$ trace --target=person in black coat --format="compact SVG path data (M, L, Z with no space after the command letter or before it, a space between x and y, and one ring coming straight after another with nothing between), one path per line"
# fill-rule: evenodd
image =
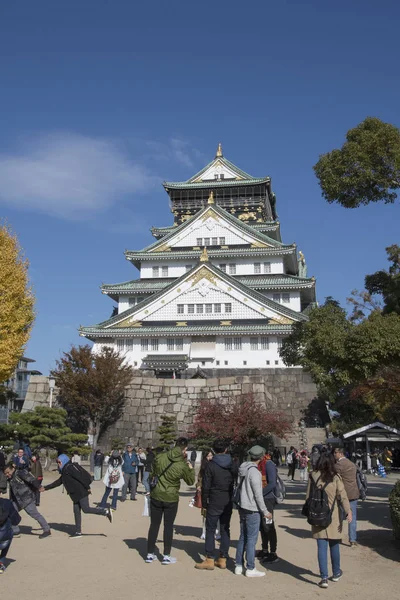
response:
M11 546L14 533L13 532L13 528L17 527L21 519L21 518L13 504L10 500L0 498L0 575L6 570L5 559Z
M36 504L36 492L41 486L41 482L34 477L29 471L16 468L15 464L11 462L5 467L4 471L9 483L11 500L18 511L25 510L26 513L38 522L43 531L39 538L45 538L51 535L50 527L45 519L37 509Z
M206 464L202 481L201 495L203 507L206 511L206 540L205 544L206 560L202 563L195 564L195 568L202 569L210 569L216 566L225 570L230 544L230 524L232 512L232 498L234 483L237 478L238 468L227 451L227 445L224 441L218 440L213 444L214 457ZM215 537L218 521L220 522L220 532L221 538L219 558L213 562L215 557Z
M64 486L73 503L73 508L75 521L76 531L71 537L81 537L81 512L105 516L112 522L112 513L110 509L98 508L90 507L88 497L91 492L90 487L92 479L89 473L79 465L71 462L67 455L61 454L57 458L58 469L60 473L60 477L52 483L40 488L40 491L46 491L62 485Z

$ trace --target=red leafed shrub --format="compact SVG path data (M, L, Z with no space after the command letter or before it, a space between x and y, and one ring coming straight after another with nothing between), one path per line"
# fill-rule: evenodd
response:
M247 446L259 439L273 434L279 437L285 437L292 429L291 422L284 413L271 410L261 403L256 401L253 394L245 394L225 400L227 401L205 399L200 401L193 423L195 437L204 437L225 439L238 446Z

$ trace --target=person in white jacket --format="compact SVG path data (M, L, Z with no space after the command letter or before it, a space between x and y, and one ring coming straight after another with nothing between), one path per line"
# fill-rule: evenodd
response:
M248 577L261 577L265 575L265 571L260 571L255 568L255 552L260 526L261 518L271 519L272 517L265 504L262 489L262 475L258 468L258 464L265 454L266 450L263 447L256 445L249 450L249 461L242 463L239 469L239 475L238 484L240 488L239 514L240 518L240 536L237 548L235 574L239 575L243 574L244 558L244 553L246 553L246 567L245 575Z
M114 450L108 462L107 469L103 481L106 487L103 497L99 506L106 509L107 504L107 500L112 490L113 490L111 509L115 511L117 508L118 491L124 486L124 476L122 470L122 459L118 451Z

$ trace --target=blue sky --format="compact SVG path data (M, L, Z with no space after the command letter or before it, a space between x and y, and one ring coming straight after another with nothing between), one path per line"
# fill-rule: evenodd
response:
M46 374L62 351L79 342L78 324L91 325L109 316L114 302L100 294L99 285L136 278L137 272L123 257L124 249L142 248L153 241L148 228L173 222L162 180L185 180L213 158L218 141L222 141L225 156L255 176L270 175L276 192L284 242L296 242L306 257L310 275L316 276L320 302L329 294L344 302L353 288L362 288L364 275L386 266L384 247L398 240L399 204L370 206L351 211L329 205L322 199L312 168L320 154L341 145L346 131L371 114L399 126L400 82L398 75L398 25L400 13L399 2L362 0L328 2L284 0L279 2L224 0L214 2L106 0L70 0L66 2L20 0L2 3L0 10L0 64L1 72L0 213L16 231L31 263L31 276L37 300L37 319L26 354L37 359L37 367Z

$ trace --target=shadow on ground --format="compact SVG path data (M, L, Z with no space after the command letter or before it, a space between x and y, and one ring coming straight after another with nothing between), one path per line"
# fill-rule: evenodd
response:
M49 523L51 529L65 533L69 535L73 535L76 531L76 530L75 526L71 524L59 523ZM82 533L83 537L95 537L93 536L100 537L107 537L106 535L102 533L94 534L88 534Z
M393 535L391 530L368 529L358 532L358 536L357 540L360 546L368 547L384 558L399 562L400 562L400 542L393 539Z

